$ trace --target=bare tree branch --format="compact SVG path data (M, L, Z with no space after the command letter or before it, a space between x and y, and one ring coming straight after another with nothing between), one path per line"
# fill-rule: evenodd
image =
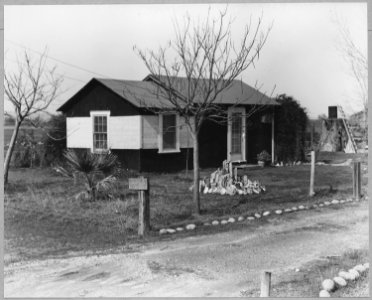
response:
M193 141L194 161L194 187L198 187L199 182L198 135L203 122L208 119L218 123L229 121L226 106L219 100L223 92L229 89L242 73L250 67L255 67L254 63L259 59L260 53L266 42L272 25L266 31L262 31L262 14L254 25L251 17L247 26L242 31L240 42L236 43L232 36L232 20L227 18L227 6L216 19L211 18L210 9L207 16L203 21L193 21L188 14L184 18L182 27L177 21L174 22L175 38L164 47L160 47L158 51L148 50L134 49L149 71L155 86L146 92L159 100L153 108L148 102L144 105L148 110L155 113L164 112L174 112L183 117ZM263 105L251 105L250 110L243 116L247 118L264 107ZM194 199L196 206L196 213L200 213L200 204L198 188L194 188ZM141 103L141 95L133 93L124 87L124 96L129 93ZM230 104L233 106L250 103L248 98Z
M338 49L343 56L345 60L348 64L350 69L350 74L355 81L357 88L357 92L358 96L355 100L363 107L364 114L365 140L367 140L368 136L367 125L368 127L368 121L367 117L368 111L368 61L367 54L362 51L359 46L356 45L352 37L349 29L345 20L341 19L340 17L336 17L334 21L339 31L340 41L337 46Z
M55 76L55 67L50 72L46 68L46 54L46 49L36 62L26 51L22 62L18 59L18 71L14 73L10 73L5 70L4 75L4 88L6 97L14 107L15 115L15 126L4 163L4 180L7 184L9 166L16 141L19 129L23 121L27 119L39 112L45 111L53 100L57 98L63 78L59 76Z

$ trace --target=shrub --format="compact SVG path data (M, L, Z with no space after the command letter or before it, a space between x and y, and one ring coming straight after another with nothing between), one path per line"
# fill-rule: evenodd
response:
M43 143L44 147L45 159L45 164L49 165L55 162L60 163L65 159L63 155L66 149L66 117L63 115L53 115L50 120L45 123L44 128L47 128L46 134L44 136Z
M21 167L25 168L34 167L38 167L42 165L44 156L43 143L33 136L33 130L30 131L22 130L20 135L19 135L15 145L14 154L12 158L12 165L15 167Z
M98 193L109 194L109 192L113 187L120 173L120 166L118 162L117 156L110 153L96 154L92 153L88 150L81 152L77 152L74 150L69 149L64 152L64 156L66 164L66 169L60 166L55 168L57 172L67 177L74 178L79 175L85 180L85 190L78 194L78 198L89 199L87 200L96 201Z
M277 161L296 161L305 159L305 143L306 129L308 118L305 108L301 107L297 101L291 97L284 94L277 96L277 102L281 104L276 113L275 132Z
M266 162L271 161L271 155L265 150L264 150L257 155L257 159L258 161L262 161Z

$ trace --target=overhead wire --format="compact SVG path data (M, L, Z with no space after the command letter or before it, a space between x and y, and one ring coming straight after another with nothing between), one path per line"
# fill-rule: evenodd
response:
M63 76L65 78L81 82L86 83L86 81L80 79L65 75L66 74L59 73L55 73L56 75ZM3 58L6 60L13 63L18 64L20 63L16 61L8 58ZM50 71L49 69L48 71Z
M50 59L66 65L73 68L78 69L82 71L97 75L101 76L105 78L110 78L110 77L94 71L81 67L75 64L70 63L65 61L51 56L47 54L30 48L17 42L12 41L8 39L3 39L6 41L14 45L22 48L26 50L29 50L36 53L41 56L44 56Z

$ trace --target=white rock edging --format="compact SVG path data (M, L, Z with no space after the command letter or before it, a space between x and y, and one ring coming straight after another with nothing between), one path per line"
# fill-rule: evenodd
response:
M348 272L344 271L340 271L337 276L332 279L325 279L322 283L322 288L323 288L319 293L319 297L331 297L330 293L335 291L336 289L341 288L347 286L348 282L349 281L353 281L359 278L361 274L369 270L369 263L364 263L366 264L359 264L350 269L349 270Z
M346 280L344 278L340 277L334 277L333 280L335 282L337 287L345 287L347 284Z
M355 200L351 198L346 198L348 199L342 200L333 199L332 201L325 201L321 203L315 203L310 206L300 205L298 207L294 206L290 208L277 209L272 212L277 215L281 215L284 213L313 209L331 205L334 204L342 204L352 202ZM220 220L222 221L215 220L211 222L206 222L202 225L206 226L215 225L213 226L221 225L225 225L229 223L234 223L238 220L240 222L246 220L250 221L271 215L271 211L265 211L262 213L256 212L248 217L240 216L236 219L233 217L231 217L226 220ZM352 277L354 281L358 277L360 272L363 273L365 268L369 268L369 263L367 263L363 265L354 266L353 270L349 270L349 272L345 272L341 271L338 277L340 277L346 280L350 280ZM194 224L189 224L184 227L177 227L176 229L170 228L164 228L159 230L159 235L168 234L166 233L172 234L183 231L184 229L189 230L194 230L197 226ZM353 272L356 271L357 273Z
M329 292L325 290L321 290L319 294L319 297L330 297L330 293Z
M194 230L196 227L196 225L194 224L188 224L186 227L187 230Z
M330 292L335 289L335 284L333 280L329 279L325 279L322 283L322 285L323 289L329 292Z

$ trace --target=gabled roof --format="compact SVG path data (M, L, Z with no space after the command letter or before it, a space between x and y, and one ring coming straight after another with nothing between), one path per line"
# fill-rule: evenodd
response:
M171 107L171 103L163 97L161 97L159 90L159 86L154 83L150 81L131 81L127 80L107 79L102 79L99 78L95 79L111 90L135 106L140 108L153 107Z
M222 104L229 104L233 105L237 104L268 105L279 105L275 100L269 97L258 90L239 80L233 80L229 87L222 90L216 98L215 103ZM182 95L186 95L189 83L196 85L198 80L201 82L206 81L200 85L208 84L208 79L199 79L189 80L183 77L169 77L161 76L155 77L149 74L143 81L150 81L155 82L161 84L162 82L165 86L169 86L169 81L174 88ZM203 101L200 98L199 101Z
M88 89L91 85L99 83L133 105L139 108L171 108L172 104L164 97L164 90L161 86L165 81L165 77L160 77L156 78L150 75L142 81L137 81L110 79L94 78L73 96L60 107L56 111L64 111L76 101L77 101L82 91ZM241 81L234 80L231 85L220 93L215 102L217 104L246 104L279 105L276 101ZM172 82L177 88L177 94L181 97L186 94L188 80L186 78L178 77L173 77ZM202 99L195 99L200 101Z

